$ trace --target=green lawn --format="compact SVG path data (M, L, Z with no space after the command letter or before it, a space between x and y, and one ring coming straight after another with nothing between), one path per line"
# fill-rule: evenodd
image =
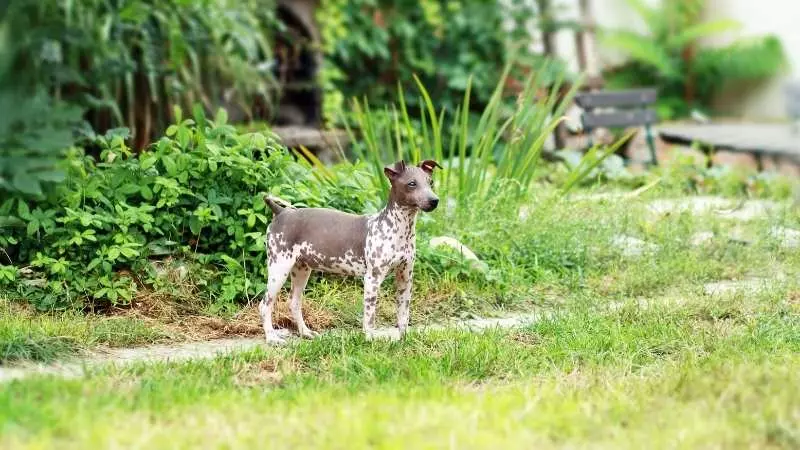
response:
M769 231L776 226L800 228L796 212L789 208L743 223L708 214L675 213L652 219L644 206L654 198L671 194L655 191L627 202L563 202L553 205L535 204L540 210L520 222L515 209L499 203L493 211L475 211L476 217L450 221L440 215L420 224L425 236L456 235L489 261L493 271L486 276L440 260L424 258L415 277L414 325L476 315L506 314L535 308L556 314L524 329L471 334L455 331L416 333L401 343L365 342L358 331L361 293L358 281L316 277L307 289L307 310L321 328L339 328L313 341L295 342L288 347L236 354L205 361L102 369L79 381L40 377L0 385L0 448L729 448L799 448L800 442L800 256L796 249L782 247ZM157 322L127 317L86 316L75 313L21 313L15 303L5 302L0 310L0 346L3 362L55 359L99 345L127 346L185 338ZM706 295L704 283L759 275L772 280L762 292ZM640 257L626 257L612 244L615 234L631 235L658 246ZM393 306L388 282L381 303L381 321L390 324ZM690 243L698 231L714 231L715 238L703 246Z
M729 298L723 304L691 301L678 306L641 308L627 305L608 314L576 306L555 317L517 331L491 331L486 333L440 332L415 335L401 343L365 342L357 332L336 333L281 349L226 356L211 361L140 366L100 371L83 380L31 379L4 385L0 394L1 447L6 448L248 448L262 444L272 448L503 448L560 447L643 448L706 447L739 448L796 448L800 443L800 323L795 310L777 291L754 298Z

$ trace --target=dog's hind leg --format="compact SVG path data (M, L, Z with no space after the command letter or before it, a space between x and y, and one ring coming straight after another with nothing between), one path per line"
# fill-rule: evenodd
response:
M310 276L311 270L308 266L302 263L297 263L291 271L291 284L290 307L291 312L299 333L302 337L311 338L316 337L317 333L308 328L304 320L302 312L302 304L303 292Z
M282 287L289 275L295 263L295 258L284 258L270 254L268 269L268 279L267 288L264 297L260 303L259 307L266 339L267 343L274 344L285 343L285 336L289 333L285 330L274 330L273 325L272 318L274 306Z

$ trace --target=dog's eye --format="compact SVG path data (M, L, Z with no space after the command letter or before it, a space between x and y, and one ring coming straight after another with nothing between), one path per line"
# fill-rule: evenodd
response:
M413 188L417 186L417 185L416 181L412 180L406 185L410 188Z

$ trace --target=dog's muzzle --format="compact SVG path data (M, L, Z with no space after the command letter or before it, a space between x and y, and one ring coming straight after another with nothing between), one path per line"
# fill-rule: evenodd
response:
M435 199L430 199L426 205L421 209L426 212L430 212L436 209L439 203L439 199L437 198L433 198Z

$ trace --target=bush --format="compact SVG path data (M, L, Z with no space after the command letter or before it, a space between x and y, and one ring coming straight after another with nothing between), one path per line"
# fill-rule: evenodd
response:
M729 20L703 21L703 13L708 0L677 0L660 2L659 6L649 6L640 0L627 0L628 4L639 14L648 29L648 33L638 33L625 30L605 31L602 42L607 46L622 52L629 57L629 61L606 74L609 89L648 86L657 86L659 90L658 109L660 117L665 120L688 116L692 108L710 109L713 99L728 83L764 80L776 75L786 67L786 58L780 41L772 35L737 40L727 46L710 48L701 46L701 41L730 30L740 28L740 24Z
M120 135L102 137L97 140L103 149L98 162L76 147L68 152L65 181L38 198L15 196L0 203L0 245L16 267L0 266L0 285L16 286L20 293L42 308L83 304L88 300L115 304L128 302L140 287L157 285L157 275L150 258L181 257L204 268L218 267L195 274L206 295L223 302L253 296L262 291L265 272L264 236L271 213L262 196L272 193L301 206L326 206L354 212L374 207L377 194L363 178L370 175L355 164L336 170L315 170L303 160L298 162L267 133L237 134L222 112L211 122L197 108L193 119L183 119L179 108L175 112L178 121L167 129L167 134L138 156L132 154Z
M433 103L452 112L461 103L471 78L471 106L479 110L487 105L501 76L513 53L518 57L518 66L540 68L543 57L527 52L531 38L525 27L533 18L535 11L529 3L513 0L504 8L495 0L473 0L457 2L438 0L426 0L415 2L392 0L332 0L323 3L318 15L322 30L327 66L323 72L327 102L339 102L325 107L329 121L347 97L367 98L371 104L380 106L396 101L398 84L407 93L416 89L415 75L430 89ZM415 95L405 99L414 116L425 107ZM511 34L503 28L507 14L517 27Z
M208 110L212 110L233 93L227 101L249 113L255 98L271 106L277 91L276 81L271 69L273 61L271 37L279 29L274 2L267 0L137 0L115 1L87 0L18 0L11 3L0 20L0 26L7 25L20 50L14 64L27 80L56 97L89 110L87 118L95 129L101 132L115 126L127 126L134 132L138 149L162 133L171 120L171 104L188 105L201 101Z
M27 73L22 74L15 70L15 63L21 50L15 43L14 34L17 30L0 21L0 112L0 195L6 192L32 194L41 194L43 184L60 181L64 175L58 168L64 148L74 141L72 130L81 120L82 110L54 100L45 89L32 83Z

